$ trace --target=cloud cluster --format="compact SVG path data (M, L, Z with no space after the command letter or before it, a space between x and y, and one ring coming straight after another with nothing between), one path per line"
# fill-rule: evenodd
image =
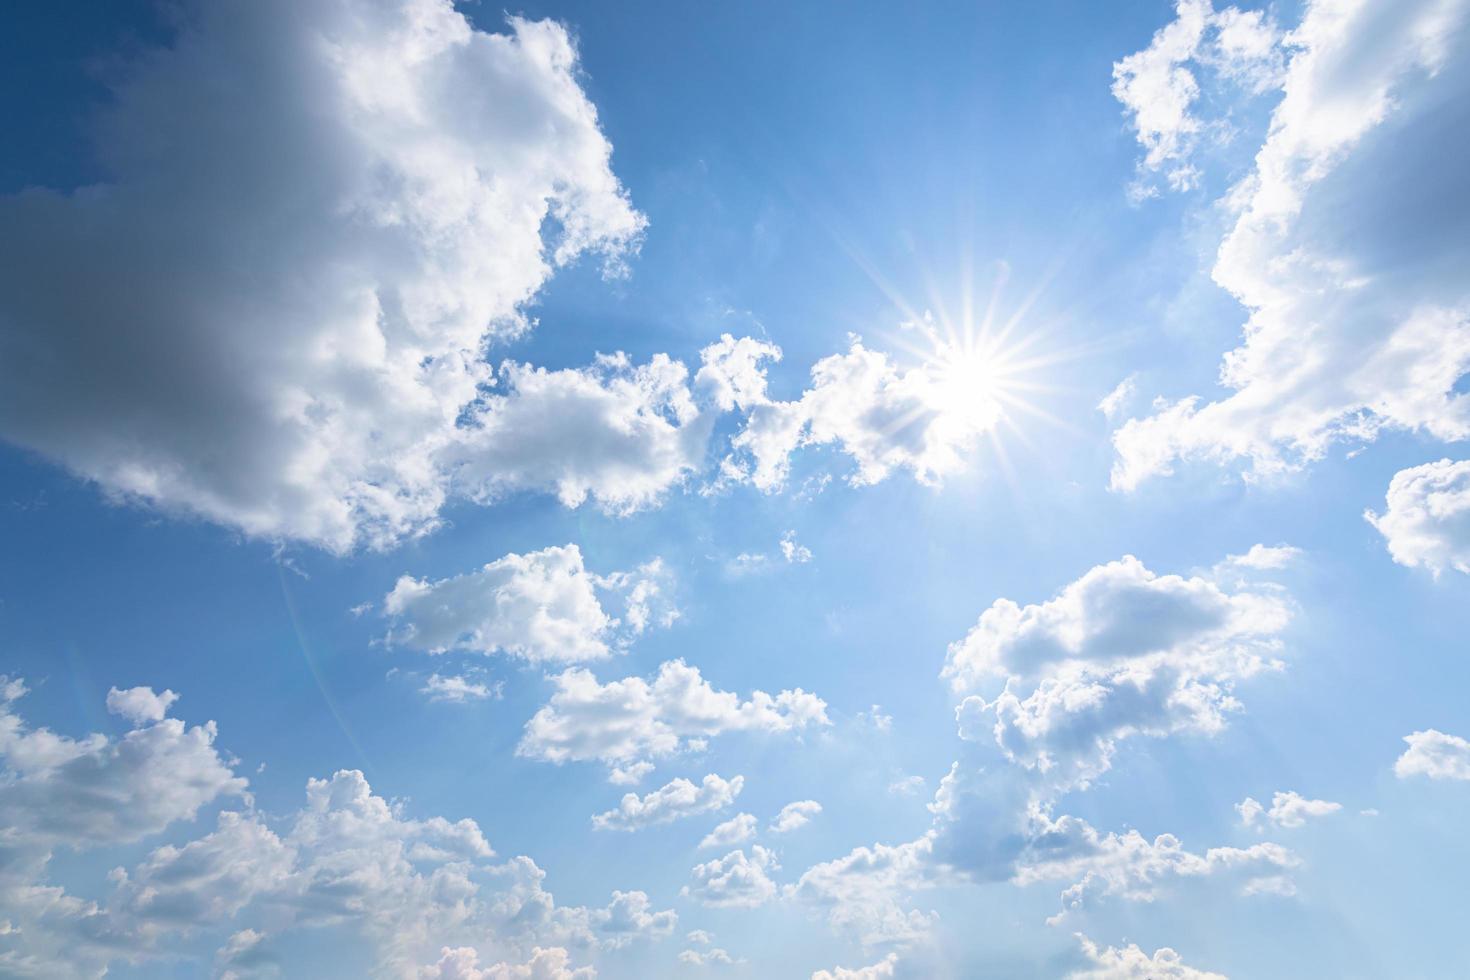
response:
M657 559L632 571L601 576L586 570L579 546L572 544L523 554L509 554L473 572L434 581L403 575L383 600L382 609L392 621L388 642L434 653L466 651L484 654L503 653L532 663L581 661L603 658L650 626L669 626L679 614L666 595L666 575ZM622 605L622 619L612 616L603 608L600 594Z
M1043 774L1060 789L1084 786L1109 768L1118 742L1133 735L1160 736L1178 732L1216 732L1237 704L1232 693L1233 683L1276 665L1281 633L1290 619L1290 601L1279 591L1242 583L1232 589L1210 578L1155 574L1130 555L1092 569L1048 601L1023 607L1008 599L996 599L962 641L951 644L943 673L957 693L967 694L957 712L961 736L974 741L992 736L1009 760ZM991 699L972 693L1003 682L1005 687Z
M1279 791L1274 794L1269 810L1251 796L1234 806L1244 826L1256 828L1263 813L1275 826L1289 829L1303 826L1309 819L1325 816L1341 810L1341 803L1317 799L1306 799L1294 791Z
M559 906L542 886L543 872L526 856L499 862L475 821L414 818L373 792L361 772L347 771L308 781L302 808L275 819L254 810L243 780L215 748L213 723L191 728L164 714L174 697L144 688L109 692L109 704L135 726L118 738L95 734L79 740L27 726L14 709L26 686L8 679L0 709L0 834L6 859L0 867L0 897L9 925L0 935L0 972L18 975L100 975L111 962L142 962L176 948L166 941L233 928L215 958L222 975L244 976L273 964L275 937L293 930L340 926L362 936L382 975L411 976L434 948L453 947L434 975L455 976L453 968L480 969L465 947L533 957L525 967L500 964L464 976L557 976L537 969L567 968L565 949L619 948L637 939L669 936L678 920L673 911L655 911L642 891L616 892L604 908ZM138 841L195 818L204 807L233 797L244 801L244 808L218 811L211 831L155 847L129 869L115 869L98 900L84 900L46 881L52 850L60 846L79 851Z
M571 968L567 950L558 947L533 949L531 958L523 964L499 963L484 967L479 966L479 953L472 947L444 947L437 962L418 971L418 980L594 980L597 972L591 967Z
M811 980L889 980L894 977L898 961L897 954L891 953L882 960L871 965L855 968L836 967L832 970L817 970L811 976Z
M106 182L69 191L33 189L0 200L0 436L44 454L113 493L207 518L255 535L306 540L335 550L390 541L431 528L449 489L449 463L461 463L485 493L502 482L553 481L564 498L574 495L575 469L560 473L487 436L502 414L550 418L540 386L566 380L512 369L499 381L481 358L486 344L520 335L531 326L523 310L554 270L587 252L602 253L616 272L645 226L610 169L611 148L579 83L577 53L561 25L512 18L506 34L480 32L446 0L268 0L234 7L194 2L177 5L176 31L168 46L141 53L117 73L94 134ZM648 493L648 484L610 486L605 499L619 506ZM479 412L481 392L498 382L514 392ZM463 447L458 423L464 413L480 416ZM605 381L599 399L626 399L620 382Z
M595 829L632 831L722 809L731 805L743 789L744 777L739 775L727 780L715 774L707 774L698 786L686 779L676 778L664 786L641 797L633 793L625 794L617 808L593 816L592 822Z
M1113 488L1128 491L1184 459L1249 464L1249 476L1271 476L1320 459L1337 440L1368 441L1385 429L1411 430L1449 441L1470 437L1470 397L1456 386L1470 367L1470 294L1462 272L1470 255L1459 212L1430 202L1463 200L1468 189L1456 142L1463 123L1454 93L1465 88L1470 61L1461 39L1470 5L1463 0L1413 0L1387 5L1314 0L1305 6L1301 22L1280 42L1287 67L1278 77L1281 96L1253 169L1221 202L1233 224L1220 245L1212 277L1249 311L1242 344L1224 357L1219 380L1231 392L1212 402L1194 396L1156 403L1151 415L1126 421L1114 434ZM1188 33L1209 5L1201 0L1183 0L1175 31ZM1172 158L1179 143L1161 137L1163 157ZM1158 131L1177 131L1170 109Z
M693 884L683 887L681 894L712 907L757 907L776 897L778 888L769 876L769 872L779 870L780 866L773 852L757 844L751 847L749 856L743 849L734 850L721 858L697 865L692 870Z
M1160 947L1151 956L1135 944L1130 944L1125 947L1102 947L1079 932L1077 938L1081 946L1081 952L1088 962L1087 966L1069 973L1066 980L1228 980L1224 975L1192 968L1186 965L1176 951L1168 947Z
M1436 780L1470 780L1470 741L1432 729L1412 733L1403 739L1410 747L1396 760L1395 773L1400 778L1423 776Z
M1368 510L1364 516L1385 538L1389 552L1395 562L1410 567L1425 567L1437 576L1448 568L1470 575L1470 461L1440 460L1397 472L1391 480L1386 496L1386 509L1381 515Z
M651 683L635 676L602 684L586 669L573 668L551 678L557 690L527 723L517 754L555 763L593 760L621 764L667 756L690 747L691 742L735 731L781 734L829 724L825 701L800 689L782 691L774 696L758 690L743 702L736 693L715 690L697 670L680 659L664 663Z

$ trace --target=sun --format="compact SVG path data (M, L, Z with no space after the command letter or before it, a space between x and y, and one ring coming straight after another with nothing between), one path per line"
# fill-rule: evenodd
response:
M996 424L1004 417L1008 368L1006 352L994 345L977 343L973 340L938 343L926 359L925 370L931 380L931 400L936 410L955 417L974 429L986 429Z

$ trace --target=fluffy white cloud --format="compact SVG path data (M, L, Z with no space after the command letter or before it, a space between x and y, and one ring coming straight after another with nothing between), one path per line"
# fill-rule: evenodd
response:
M1010 760L1044 774L1060 788L1083 786L1109 768L1119 740L1135 735L1160 736L1176 732L1214 732L1223 728L1225 715L1237 707L1231 685L1277 663L1278 635L1290 621L1290 601L1278 590L1241 585L1232 590L1209 578L1155 574L1132 556L1094 568L1046 602L1022 607L1009 599L997 599L962 640L950 645L943 674L959 694L1006 684L992 700L972 693L956 710L962 738L979 740L991 734Z
M553 271L587 252L602 252L616 269L644 228L610 168L611 148L579 83L576 49L560 24L512 19L506 35L480 32L446 0L267 0L233 7L193 2L179 5L178 33L167 47L142 53L117 73L94 133L107 180L75 191L30 190L0 200L0 390L0 433L118 494L199 515L261 536L302 539L341 551L364 541L379 545L432 526L450 484L440 455L460 438L457 423L494 379L481 358L484 345L528 329L524 308ZM487 468L503 462L512 485L548 478L546 466L528 476L524 458L482 436L493 419L477 424L464 456L487 491L501 479ZM604 499L619 506L647 491L623 482Z
M757 822L753 814L739 813L730 819L719 824L704 837L699 844L700 848L734 847L755 837Z
M1470 780L1470 741L1432 729L1412 733L1403 739L1410 746L1396 761L1395 772L1398 777L1424 776L1433 779Z
M937 919L937 913L926 913L907 907L914 893L932 886L941 872L933 860L932 840L928 836L896 846L878 844L858 847L842 857L815 865L803 873L795 884L786 887L786 894L823 915L831 928L854 935L864 945L913 942L927 935Z
M1190 160L1200 139L1224 139L1229 129L1203 121L1191 111L1201 92L1195 72L1202 69L1256 93L1278 81L1282 56L1277 46L1278 32L1269 18L1260 11L1243 12L1232 6L1216 13L1210 0L1177 0L1175 20L1154 34L1149 47L1113 65L1113 95L1124 105L1134 124L1138 140L1146 152L1140 164L1141 176L1131 191L1135 197L1148 197L1157 191L1150 177L1161 172L1172 190L1185 190L1195 185L1200 173ZM1099 406L1111 418L1110 409Z
M822 812L822 805L813 799L788 803L772 820L768 828L772 833L779 834L790 832L805 826L812 818Z
M1101 947L1080 932L1077 937L1081 945L1081 952L1088 962L1087 966L1068 974L1068 980L1228 980L1224 975L1192 968L1186 965L1176 951L1168 947L1161 947L1150 956L1134 943L1124 947Z
M548 702L528 722L516 752L523 756L554 762L597 760L620 764L646 757L663 757L688 747L689 741L735 731L782 733L828 724L825 701L800 689L783 691L774 696L757 690L744 702L734 693L715 690L694 667L678 660L663 663L652 683L635 676L601 685L588 670L573 668L551 678L557 689Z
M891 953L882 960L873 964L857 968L836 967L832 970L817 970L811 976L811 980L887 980L894 977L898 961L897 954Z
M686 779L676 778L664 786L641 797L634 793L625 794L617 808L593 816L592 822L595 829L632 831L722 809L730 805L742 791L744 779L739 774L728 781L715 774L707 774L698 786Z
M1382 515L1367 511L1364 516L1384 537L1393 560L1408 567L1426 567L1437 576L1448 567L1470 575L1470 461L1441 460L1397 472L1391 480L1386 496L1386 509Z
M107 710L139 725L162 720L166 715L170 706L178 699L178 695L169 689L158 693L147 687L140 687L123 690L114 687L110 688L106 701Z
M499 682L490 685L470 680L467 676L455 675L446 676L435 673L427 678L419 692L428 696L429 700L438 702L463 703L501 697L503 685Z
M147 719L153 702L135 690L113 704L137 715L134 728L116 740L100 734L77 740L26 725L12 710L25 685L7 680L0 718L0 852L0 900L9 924L0 934L0 972L9 975L102 975L109 963L179 955L174 939L230 926L248 915L270 923L270 935L253 927L235 930L219 947L215 962L222 976L264 975L275 967L274 934L329 925L360 933L380 974L411 977L433 948L470 945L520 955L535 945L608 948L671 934L678 920L673 910L655 911L644 892L616 892L604 908L558 906L541 885L544 873L525 856L500 862L473 820L416 819L373 792L359 771L308 781L304 806L275 819L253 810L242 780L215 751L213 725L188 728L174 718ZM206 803L243 796L246 809L220 811L211 832L156 847L130 869L116 869L98 900L83 900L45 881L53 847L84 850L142 839L195 816Z
M489 654L500 652L535 663L576 661L603 658L651 625L667 626L679 615L664 595L665 574L657 559L631 572L600 576L586 570L579 546L570 544L521 555L511 553L471 573L434 581L403 575L382 602L384 613L393 619L389 642L435 653L460 650ZM608 614L599 598L600 592L625 608L622 620Z
M1458 93L1470 84L1467 48L1453 41L1466 22L1467 0L1412 0L1391 4L1312 0L1283 43L1290 60L1280 78L1281 98L1251 172L1222 202L1234 223L1219 248L1212 277L1249 311L1242 344L1225 356L1219 380L1231 392L1212 402L1192 396L1156 404L1152 415L1128 421L1116 431L1112 487L1127 491L1153 475L1170 473L1176 460L1249 463L1248 476L1275 475L1321 458L1336 440L1370 440L1385 428L1417 431L1445 441L1470 437L1470 396L1455 387L1470 366L1470 289L1463 274L1470 252L1459 210L1441 203L1463 199L1467 187L1459 155ZM1180 4L1181 24L1209 4L1188 0Z
M1304 825L1308 819L1325 816L1341 810L1341 804L1331 801L1307 799L1294 791L1279 791L1274 794L1271 807L1267 808L1250 796L1235 806L1244 826L1255 827L1263 814L1276 826L1286 828L1296 828Z
M431 966L421 968L418 973L419 980L593 980L597 972L591 967L571 968L569 951L559 947L534 949L530 960L522 964L501 963L480 967L478 951L471 947L443 947L438 961Z
M678 954L678 961L682 964L699 967L715 965L732 965L736 962L724 948L713 947L705 950L685 949Z
M856 467L848 481L855 485L877 484L897 469L908 469L921 483L934 484L963 466L965 453L1003 417L1000 401L969 377L961 377L952 365L930 362L902 370L885 353L868 349L854 337L847 352L820 359L811 369L812 385L796 401L784 402L767 399L763 386L747 383L741 388L742 401L749 406L745 426L732 440L733 453L722 463L722 479L749 482L768 492L782 487L788 475L791 455L802 446L835 446L852 459Z
M751 847L749 857L743 849L733 851L721 858L697 865L691 871L695 884L683 887L681 894L713 907L753 907L762 905L776 896L777 887L767 874L780 868L773 852L757 844Z
M809 548L796 542L796 531L788 530L781 538L779 544L782 556L789 563L805 563L812 560L813 554Z

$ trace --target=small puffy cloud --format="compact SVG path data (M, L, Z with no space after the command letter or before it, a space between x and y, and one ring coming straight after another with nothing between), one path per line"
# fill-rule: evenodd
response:
M1269 479L1313 463L1342 441L1363 444L1387 430L1409 431L1447 442L1470 437L1470 396L1457 386L1470 367L1470 289L1463 274L1470 252L1460 212L1434 204L1463 198L1463 168L1431 162L1454 159L1459 150L1459 99L1470 54L1459 41L1470 7L1460 0L1405 0L1387 6L1316 1L1304 4L1300 23L1288 35L1285 70L1265 76L1266 87L1281 91L1251 171L1218 203L1229 225L1215 258L1211 277L1249 313L1240 345L1223 356L1220 396L1156 400L1147 416L1129 419L1114 432L1113 488L1125 492L1187 460L1244 467L1247 479ZM1150 151L1144 165L1193 180L1186 156L1198 126L1187 110L1198 84L1181 60L1212 15L1207 0L1182 0L1179 20L1165 31L1180 39L1173 52L1150 55L1167 96L1145 100L1160 112L1138 128ZM1262 48L1236 18L1230 45L1247 56Z
M743 702L736 693L714 690L697 669L678 659L664 663L651 683L637 676L602 684L586 669L573 668L551 678L556 689L549 701L528 722L516 752L520 755L552 762L595 760L623 764L646 758L664 757L691 746L697 740L737 731L782 734L828 724L825 701L800 689L783 691L774 696L758 690Z
M1137 380L1135 375L1130 375L1122 381L1111 391L1098 402L1097 409L1110 421L1116 417L1132 399L1136 391Z
M1412 733L1403 739L1410 746L1395 763L1395 773L1400 778L1423 776L1437 780L1470 780L1470 741L1432 729Z
M487 684L471 680L468 676L456 675L441 675L435 672L427 678L420 690L430 701L452 703L465 703L490 699L499 699L502 695L503 683Z
M519 965L505 962L480 967L478 952L472 947L443 947L438 962L417 971L418 980L594 980L597 974L592 967L571 968L568 950L558 947L534 949L530 960Z
M1281 632L1290 620L1290 600L1277 589L1223 586L1211 578L1156 574L1130 556L1092 569L1048 601L1023 607L1008 599L996 600L964 638L950 645L943 673L958 694L1005 684L993 699L970 693L956 711L961 737L974 742L991 736L1011 761L1040 773L1060 787L1084 786L1110 767L1118 741L1136 735L1158 737L1177 732L1213 733L1224 728L1226 715L1239 707L1231 691L1235 682L1277 665Z
M698 786L686 779L678 778L642 797L634 793L625 794L618 808L595 815L591 821L595 829L632 831L722 809L730 805L743 789L743 775L727 780L715 774L707 774Z
M853 935L864 945L912 943L928 935L938 917L909 907L913 893L933 886L937 873L930 836L897 845L877 844L857 847L842 857L812 866L802 874L796 883L785 888L786 895L822 915L833 929Z
M655 767L653 763L645 761L640 761L621 766L610 766L608 773L608 781L614 785L636 785L654 771Z
M888 794L899 796L915 796L924 792L927 784L923 776L914 774L903 776L891 782L888 787Z
M1436 577L1448 568L1470 575L1470 460L1452 461L1448 458L1397 472L1390 481L1384 513L1365 512L1365 517L1384 537L1393 560L1401 565L1428 568Z
M683 888L681 894L711 907L757 907L776 897L777 888L768 873L780 869L773 852L757 844L751 847L749 857L743 849L733 851L721 858L697 865L691 872L694 883Z
M717 965L732 965L736 962L724 948L712 947L704 950L685 949L678 954L678 961L683 964L698 967Z
M1235 806L1244 826L1255 827L1263 814L1276 826L1284 828L1297 828L1303 826L1309 819L1325 816L1341 810L1341 803L1317 799L1308 799L1293 791L1279 791L1274 794L1269 810L1250 796Z
M688 461L693 432L645 433L603 425L611 444L586 436L592 461L549 462L525 440L555 434L556 407L535 393L542 379L504 378L529 410L509 416L543 423L498 440L489 434L499 419L462 424L495 379L482 358L484 346L528 331L525 309L554 271L586 253L602 253L616 275L645 225L610 168L611 147L580 84L577 51L564 26L511 18L506 34L480 31L450 3L428 0L316 3L264 0L230 8L200 1L176 4L178 28L166 46L140 52L107 76L111 91L94 118L102 180L77 189L31 189L0 198L0 390L0 437L48 456L113 494L204 517L261 537L304 540L334 550L390 543L435 527L458 461L477 495L511 487L550 487L567 500L585 491L615 509L646 500Z
M882 960L871 965L855 968L836 967L832 970L817 970L811 976L811 980L887 980L894 977L898 961L897 953L890 953Z
M1067 980L1228 980L1224 975L1192 968L1186 965L1176 951L1168 947L1160 947L1151 956L1134 943L1124 947L1102 947L1080 933L1076 935L1088 965L1067 974Z
M602 658L650 625L668 625L677 614L663 597L662 564L654 560L633 572L600 576L586 570L579 546L571 544L522 555L511 553L470 573L434 581L402 576L383 600L383 610L392 620L389 642L438 654L453 650L490 654L499 652L535 663L576 661ZM627 607L623 621L607 613L599 598L601 593Z
M160 721L165 717L170 706L178 699L178 695L169 689L157 694L149 687L139 686L124 691L114 687L110 689L106 699L106 705L109 712L116 714L137 725Z
M812 560L813 554L810 549L796 541L796 531L788 530L781 538L779 544L782 556L789 563L805 563Z
M1259 543L1252 546L1244 555L1228 555L1223 565L1233 568L1255 571L1277 570L1287 567L1301 555L1301 549L1289 545L1269 546Z
M719 824L702 839L699 845L700 849L727 847L733 847L755 838L757 822L753 814L739 813L730 819Z
M780 834L791 832L804 826L815 816L822 812L822 805L813 799L788 803L772 820L768 828L771 833Z
M848 481L857 486L879 483L897 469L908 469L920 483L933 485L964 465L966 453L1004 416L999 401L941 363L943 359L903 369L885 353L871 350L854 336L847 352L820 359L811 369L812 386L795 401L776 401L751 393L744 427L731 441L733 453L721 464L722 480L747 481L768 493L785 485L793 453L805 446L834 446L853 460L855 468Z

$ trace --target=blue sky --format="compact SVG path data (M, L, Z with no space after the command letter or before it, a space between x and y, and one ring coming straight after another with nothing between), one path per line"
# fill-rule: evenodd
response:
M1466 970L1456 937L1470 778L1464 638L1470 628L1470 293L1466 289L1466 2L992 4L534 5L516 10L424 0L313 0L309 3L36 6L6 15L0 95L9 136L0 147L0 829L0 972L18 976L767 977L1440 977Z

